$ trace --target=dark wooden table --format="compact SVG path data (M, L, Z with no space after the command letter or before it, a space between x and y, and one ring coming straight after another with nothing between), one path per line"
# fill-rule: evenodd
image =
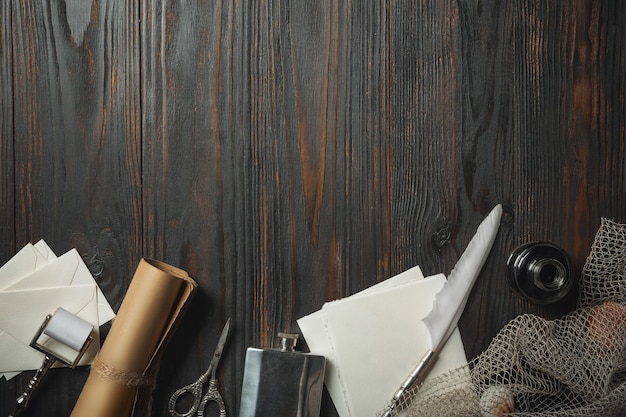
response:
M224 321L232 316L235 328L221 367L224 394L231 417L238 414L245 348L273 345L279 331L298 331L296 319L320 308L325 301L347 296L418 264L426 274L449 272L482 219L495 204L502 203L505 211L499 234L460 323L468 357L479 354L503 325L524 311L554 318L576 307L576 295L553 307L538 307L513 295L504 277L506 256L520 244L542 239L564 247L579 275L602 217L626 222L626 3L619 1L336 1L45 0L8 0L0 2L0 205L0 261L4 263L25 244L44 238L58 254L76 247L114 308L118 309L140 257L156 258L187 270L199 282L199 292L164 356L151 416L167 416L166 401L175 389L193 380L205 369ZM83 370L53 370L32 406L31 416L68 416L89 371ZM0 381L0 413L5 416L32 374L26 373L9 382ZM337 416L331 401L325 394L322 417Z

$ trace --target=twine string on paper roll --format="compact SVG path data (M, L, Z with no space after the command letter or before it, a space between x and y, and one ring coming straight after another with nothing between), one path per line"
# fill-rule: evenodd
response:
M108 364L100 359L100 355L96 355L91 366L91 369L103 378L125 386L135 388L143 386L153 386L157 375L151 374L146 375L130 371L125 371Z

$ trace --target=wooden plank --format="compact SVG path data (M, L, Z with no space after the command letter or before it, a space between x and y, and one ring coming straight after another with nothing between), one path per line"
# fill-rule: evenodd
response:
M198 377L206 368L221 328L228 317L233 317L233 333L223 360L225 398L232 413L233 389L237 384L235 369L241 366L234 353L243 351L240 335L249 325L246 319L252 300L244 298L250 267L242 262L249 222L243 215L245 190L242 176L249 169L242 151L241 139L247 131L247 114L243 108L246 80L243 52L245 48L241 19L242 5L236 7L229 2L186 3L147 1L142 3L142 91L144 107L142 123L143 138L142 155L143 164L144 254L183 268L199 283L200 288L185 321L168 347L159 376L153 407L161 415L167 414L167 401L174 390Z
M14 139L13 116L13 79L12 29L11 2L1 2L0 7L0 135L0 170L1 174L0 181L0 213L2 213L0 220L0 264L4 264L15 252L15 209L14 186L15 182L14 169ZM14 385L0 383L0 404L9 404L13 402L16 396Z
M17 248L43 238L59 254L76 247L107 297L116 309L126 290L131 273L137 264L142 241L140 165L140 112L137 2L97 1L44 2L12 1L11 5L12 39L11 47L14 52L13 77L16 191L15 242ZM54 382L42 386L41 398L32 404L32 415L69 415L88 372L87 367L72 372L61 370L53 373ZM15 393L21 392L31 375L27 374L14 380ZM5 414L10 410L3 405Z
M0 221L0 234L4 237L0 242L0 262L8 260L15 251L15 220L14 213L15 207L14 184L15 179L14 172L14 145L13 106L13 55L12 40L13 42L11 15L11 2L3 2L0 6L0 99L2 104L0 108L0 156L0 169L2 173L0 185L0 210L2 217Z
M393 256L398 265L393 272L397 273L419 264L426 275L445 272L458 256L460 248L454 248L450 244L462 230L458 230L462 210L457 193L458 169L457 164L456 97L455 26L439 24L443 22L456 22L455 8L445 2L396 2L390 11L389 26L390 37L388 49L390 72L389 76L390 112L390 164L389 173L391 185Z
M508 155L502 155L502 130L511 114L500 86L508 80L504 76L507 62L502 52L509 47L503 6L494 2L483 4L472 2L406 2L394 2L390 15L390 44L389 49L391 113L390 143L393 217L394 255L400 271L419 264L425 275L450 272L484 217L496 204L509 202L501 190L501 181L509 181L508 177L499 175L500 166ZM474 295L468 304L472 312L465 320L463 334L468 356L472 357L483 348L485 340L475 337L498 326L490 316L508 313L508 304L496 304L488 298ZM484 288L488 279L502 276L502 241L500 237L477 285L477 292ZM510 209L506 208L500 236L506 236L510 231ZM509 289L500 282L498 287L507 295ZM479 314L488 311L489 320ZM494 315L494 307L501 309ZM474 334L478 326L480 333Z

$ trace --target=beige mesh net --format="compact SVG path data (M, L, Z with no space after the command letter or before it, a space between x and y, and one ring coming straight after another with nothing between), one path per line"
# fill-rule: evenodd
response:
M474 416L567 417L626 416L626 225L602 218L602 224L597 233L580 279L579 308L573 312L557 320L547 320L531 314L516 317L500 331L486 350L465 367L454 370L424 384L409 395L411 402L400 407L398 414L409 417L428 416Z

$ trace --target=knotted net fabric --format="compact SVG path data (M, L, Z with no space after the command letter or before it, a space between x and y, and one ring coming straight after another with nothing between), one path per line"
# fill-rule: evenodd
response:
M603 218L580 277L578 306L576 310L559 319L551 320L528 314L516 317L499 332L486 350L467 365L435 378L416 388L407 396L408 400L398 408L396 414L409 417L434 416L466 416L569 417L626 417L626 226Z

